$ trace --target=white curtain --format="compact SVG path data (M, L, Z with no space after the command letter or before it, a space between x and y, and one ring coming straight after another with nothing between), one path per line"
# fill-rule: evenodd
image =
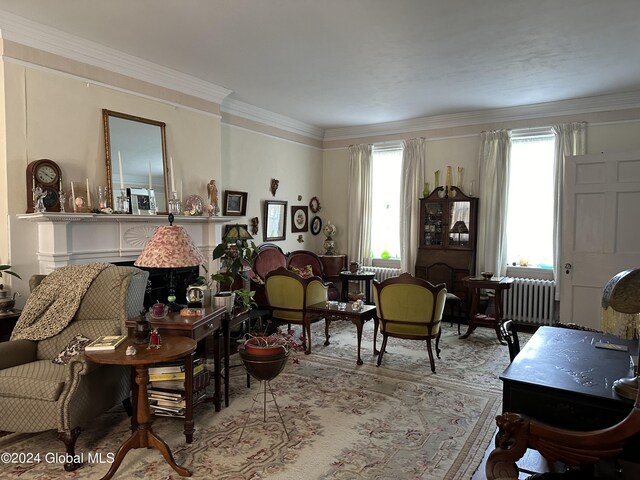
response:
M552 127L556 139L554 165L554 227L553 250L554 263L553 267L556 286L556 300L560 300L560 285L561 273L564 268L561 264L562 232L563 184L564 180L565 156L570 155L582 155L586 154L586 121L566 124L557 124Z
M401 187L400 210L400 245L401 271L415 274L415 264L417 259L420 215L420 199L424 185L424 167L426 147L426 142L424 138L416 138L403 141L402 182Z
M350 145L348 202L347 251L349 261L357 261L364 265L369 265L371 260L371 228L372 200L371 195L372 173L372 145Z
M477 254L477 273L484 271L490 271L500 276L506 274L506 221L508 190L508 176L510 141L510 134L508 130L481 132L480 165L479 216Z

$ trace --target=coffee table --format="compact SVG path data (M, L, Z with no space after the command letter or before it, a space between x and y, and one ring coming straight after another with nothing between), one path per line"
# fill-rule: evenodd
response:
M361 353L361 341L363 325L367 320L374 319L374 325L373 352L376 356L379 352L376 347L376 343L378 328L378 319L376 315L376 306L364 304L359 310L355 310L352 303L341 303L346 306L343 310L339 308L340 302L333 302L321 302L307 307L307 312L321 314L326 320L326 325L325 329L326 337L329 338L329 328L331 321L340 320L348 320L355 324L357 329L357 365L362 365ZM325 346L330 344L328 339L324 344Z
M136 390L136 407L131 421L134 432L120 447L109 470L101 480L108 480L114 475L128 451L132 449L153 447L159 451L171 467L181 476L191 476L191 472L185 468L177 465L168 445L152 431L150 420L150 411L147 392L147 385L149 381L148 369L150 364L166 362L187 358L187 367L185 375L192 375L193 368L191 360L191 353L195 350L197 343L194 339L182 336L162 336L161 348L149 350L145 344L135 345L135 339L130 337L114 350L85 352L85 356L94 363L101 364L127 365L135 368L135 383L131 388ZM126 350L129 345L133 345L136 349L136 355L126 355Z

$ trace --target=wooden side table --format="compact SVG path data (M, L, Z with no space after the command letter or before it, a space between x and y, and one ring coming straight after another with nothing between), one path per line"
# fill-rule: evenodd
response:
M503 311L502 292L511 288L513 282L513 278L507 277L495 277L491 279L487 279L480 277L468 277L463 280L468 284L471 294L472 302L468 329L460 338L465 339L474 331L477 326L488 326L494 328L498 339L501 344L507 344L503 341L500 330L503 319ZM478 309L480 293L481 289L493 290L495 294L493 299L495 310L495 314L482 314L478 313Z
M342 298L344 302L348 301L349 281L364 281L365 285L365 303L372 304L371 297L371 283L374 278L376 274L367 272L353 273L349 271L343 271L339 273L342 280Z
M0 314L0 341L7 341L9 340L16 323L22 311L18 309L14 309L8 312Z
M181 476L191 476L191 472L187 469L176 464L169 447L164 441L153 432L150 421L151 417L147 393L147 385L149 381L148 367L152 364L172 361L185 358L186 364L185 376L193 375L193 365L191 359L191 353L195 350L197 343L194 339L183 336L173 336L167 335L162 337L162 345L158 348L149 348L145 345L135 345L135 338L129 338L114 350L85 352L85 356L94 363L102 364L126 365L135 368L135 383L131 387L135 390L136 408L132 420L133 434L120 447L110 468L102 480L108 480L114 475L128 451L132 449L153 447L159 451L171 467ZM126 355L126 348L132 344L136 349L136 355Z
M214 337L214 396L210 400L214 403L215 411L221 411L221 375L220 334L222 330L222 321L226 313L224 307L220 308L205 308L205 315L191 316L181 316L179 312L170 312L162 319L151 319L151 329L157 329L163 339L165 335L173 335L189 337L198 342L203 342L209 335ZM192 442L194 429L193 414L193 375L185 375L185 427L184 432L187 444ZM126 323L130 337L135 329L135 319L130 319Z

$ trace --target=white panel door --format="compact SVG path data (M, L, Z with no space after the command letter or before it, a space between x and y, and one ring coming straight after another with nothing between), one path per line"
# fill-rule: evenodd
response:
M600 330L600 304L603 287L613 275L623 270L640 266L640 151L592 155L570 156L566 158L563 205L562 244L562 263L560 283L560 321L564 323L572 322Z

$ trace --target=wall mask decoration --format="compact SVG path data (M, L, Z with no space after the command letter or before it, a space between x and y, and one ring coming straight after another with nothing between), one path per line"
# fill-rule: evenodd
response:
M257 235L258 231L259 219L258 217L254 217L250 219L251 230L251 234L253 235Z
M275 197L278 188L279 186L279 180L272 178L271 181L271 185L270 189L273 197L274 195Z

